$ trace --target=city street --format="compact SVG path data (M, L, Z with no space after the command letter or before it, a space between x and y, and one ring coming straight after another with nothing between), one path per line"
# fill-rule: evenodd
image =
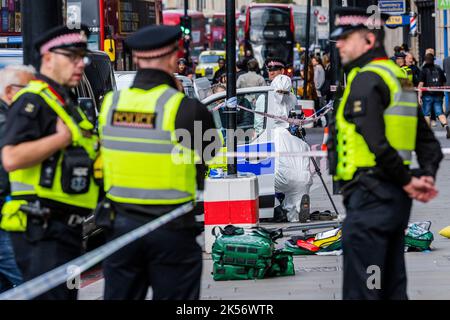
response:
M294 257L295 271L295 276L259 280L237 281L214 281L211 276L212 264L211 255L204 254L204 265L203 269L201 299L227 300L231 299L244 300L260 299L265 300L340 300L342 283L342 256L310 256ZM448 288L450 284L450 240L439 235L438 231L450 224L450 218L448 213L450 202L447 195L450 190L450 156L446 156L442 163L437 179L437 184L440 192L438 197L429 204L420 204L415 201L410 222L423 221L432 221L431 230L435 237L431 252L410 252L405 254L407 266L408 280L408 293L410 299L450 299L450 292ZM103 281L100 270L97 269L82 278L82 288L79 293L79 300L93 300L102 299ZM316 175L311 193L311 210L325 210L331 207L325 192ZM311 129L307 131L309 141L313 146L321 143L323 129ZM450 148L450 142L445 139L445 132L437 126L435 132L443 148ZM340 196L334 196L339 211L344 213ZM289 224L273 224L263 224L269 227L281 227ZM331 189L331 178L325 173L327 184ZM277 244L282 247L286 239L280 239ZM150 289L148 298L152 298Z

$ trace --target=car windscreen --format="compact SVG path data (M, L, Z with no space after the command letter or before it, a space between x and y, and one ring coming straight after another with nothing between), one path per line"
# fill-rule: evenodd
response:
M205 55L200 57L200 63L204 64L213 63L217 63L218 61L222 56L218 55Z

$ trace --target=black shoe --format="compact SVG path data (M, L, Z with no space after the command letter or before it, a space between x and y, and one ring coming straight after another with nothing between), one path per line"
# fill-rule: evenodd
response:
M275 207L274 210L274 215L273 222L281 223L282 222L288 222L287 213L287 211L282 208L280 204L279 206Z
M307 222L310 216L310 199L309 195L305 194L302 197L300 205L299 217L299 221L302 223Z
M450 139L450 128L448 125L446 126L445 127L447 133L446 136L447 139Z

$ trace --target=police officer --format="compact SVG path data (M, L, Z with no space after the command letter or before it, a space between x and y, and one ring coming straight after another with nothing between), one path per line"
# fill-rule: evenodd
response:
M336 44L347 79L345 90L340 92L337 100L332 128L333 138L329 144L331 172L342 187L347 216L343 224L344 273L343 286L343 299L407 299L404 254L404 234L409 218L413 198L425 203L435 197L437 192L434 182L439 163L443 157L438 143L419 111L415 94L403 71L387 57L383 44L385 15L378 19L369 16L364 9L343 8L336 12L336 29L331 36L338 40ZM409 168L413 151L415 151L420 168L415 170Z
M268 58L265 62L265 72L267 72L267 76L269 80L268 85L273 81L273 79L279 75L284 75L285 73L285 63L282 59L274 58Z
M406 75L408 80L412 82L413 80L413 73L410 67L406 65L406 54L402 52L397 52L399 53L395 53L395 61L398 66L404 71Z
M82 253L82 224L84 217L96 207L98 199L98 189L91 176L91 165L97 154L98 139L92 133L93 126L79 108L71 90L80 83L88 59L87 40L90 31L84 26L80 29L70 29L64 25L48 31L36 41L36 47L41 57L40 74L16 95L7 119L2 157L4 167L9 173L12 199L3 206L1 227L13 233L13 244L18 264L26 281L36 277L77 257ZM77 295L75 288L65 283L38 297L42 299L76 299Z
M133 51L133 57L138 69L133 85L130 89L108 94L105 98L99 118L106 198L108 202L105 208L111 207L113 213L106 213L105 217L115 216L109 235L110 239L120 236L195 199L197 189L202 189L205 175L205 165L194 165L194 154L201 155L210 142L202 141L202 135L211 129L213 133L212 138L221 148L221 141L211 115L205 106L179 92L173 75L177 67L178 40L181 36L181 29L171 26L148 26L129 36L125 41ZM154 231L112 255L104 261L105 299L145 299L149 285L153 290L153 299L198 299L202 266L202 251L196 240L199 230L196 225L194 213L190 212ZM105 220L100 217L107 209L99 212L97 220ZM173 138L179 133L184 133L182 139ZM183 153L188 161L179 161Z

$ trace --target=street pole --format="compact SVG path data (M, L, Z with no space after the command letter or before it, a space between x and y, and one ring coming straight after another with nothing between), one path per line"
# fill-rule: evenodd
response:
M183 43L185 51L185 58L188 64L189 65L190 65L189 61L190 50L189 45L190 47L190 40L189 42L186 38L185 39L186 35L183 35ZM184 21L187 21L188 17L189 0L184 0ZM192 67L191 65L190 67Z
M307 0L307 9L306 30L306 40L305 47L306 49L305 54L305 58L303 72L304 76L303 91L303 99L306 99L307 95L308 70L309 62L309 54L310 40L311 18L311 0Z
M38 53L34 48L34 43L37 37L52 28L63 24L62 0L22 0L21 7L21 25L23 41L23 63L33 65L38 71L40 67L40 58Z
M227 151L235 153L237 150L237 138L235 134L237 125L237 114L236 110L237 106L236 89L236 32L235 9L235 0L226 0L226 50L227 72L227 105L225 111L227 115ZM228 176L237 176L237 157L232 157L227 159L227 172Z

